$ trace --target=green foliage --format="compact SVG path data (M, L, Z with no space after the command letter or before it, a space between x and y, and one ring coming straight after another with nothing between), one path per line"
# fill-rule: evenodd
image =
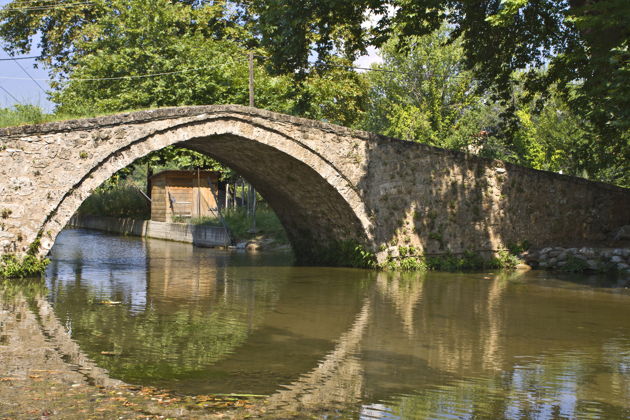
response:
M363 127L368 130L403 139L449 148L462 148L471 143L483 128L482 113L487 107L483 102L483 97L475 93L476 84L471 72L464 69L463 50L460 42L449 43L449 31L445 27L428 35L414 37L408 41L410 46L403 50L398 49L399 39L393 38L381 48L383 63L373 67L379 71L369 72L365 75L370 85L369 107Z
M506 250L502 250L498 252L498 256L494 260L494 265L497 267L507 269L514 269L520 262L517 256Z
M450 33L449 41L455 45L461 40L464 57L464 68L473 72L478 82L474 85L478 93L492 93L492 100L497 102L507 119L507 133L524 120L515 113L515 92L523 91L523 100L533 103L535 112L539 112L546 101L556 95L571 109L579 122L588 121L591 132L587 139L576 139L575 155L582 161L579 167L592 177L621 185L630 185L630 94L630 2L623 0L574 1L552 0L533 1L515 0L487 2L439 0L389 0L378 2L363 0L312 2L305 3L286 0L267 0L254 3L253 10L258 14L258 26L262 34L262 44L272 52L272 60L276 70L282 73L303 72L312 57L324 62L340 51L350 60L371 45L384 48L386 55L392 41L400 51L414 51L419 36L428 35L446 23ZM397 118L387 117L396 133L405 138L426 128L436 129L440 125L421 107L406 106L394 111ZM533 147L525 159L535 165L542 155L559 149ZM489 139L499 153L503 145L512 146L511 138L498 142L497 137ZM452 74L446 66L442 71L433 72L433 77L439 80L441 74ZM470 115L474 125L474 119L492 117L482 110L481 115ZM374 17L366 24L366 16Z
M35 277L41 275L50 261L46 258L39 257L37 254L41 244L39 234L36 239L31 243L25 256L19 257L13 254L5 254L0 257L0 279L5 278L20 278Z
M135 218L146 219L150 219L150 205L134 185L122 183L124 184L107 184L98 188L95 192L82 203L78 210L79 214L86 215Z
M507 248L510 254L517 255L528 250L531 246L531 245L528 240L522 240L524 241L519 241L515 243L507 244Z
M36 124L48 121L50 119L50 115L45 114L41 108L33 105L16 104L11 108L0 108L0 127L17 126L27 124Z
M433 256L427 257L426 262L428 268L432 270L445 271L452 271L475 270L491 268L499 268L495 260L486 260L478 254L468 251L460 255L449 254L438 256Z
M355 241L349 240L344 241L339 241L329 248L327 253L329 257L327 261L330 265L339 266L345 266L359 268L373 268L375 265L375 255L367 250L360 244Z
M507 251L501 251L497 258L486 259L479 254L469 251L457 255L449 253L437 256L426 256L419 254L415 247L398 247L398 257L389 256L380 268L387 270L398 271L422 271L426 270L447 271L465 271L485 269L513 269L520 262L517 257Z
M223 212L224 221L230 230L232 238L238 241L252 239L261 235L267 238L272 238L276 244L288 244L289 242L285 231L279 219L273 210L264 206L258 206L256 213L256 223L257 233L248 232L252 226L252 217L248 215L246 209L242 208L232 209ZM211 226L223 226L220 219L212 217L191 219L189 223Z
M428 267L423 257L415 256L405 256L400 258L389 258L381 267L382 269L392 271L426 271Z
M353 240L346 240L344 241L337 241L326 246L316 245L312 242L308 244L310 252L306 255L301 255L300 263L305 264L316 263L319 265L324 265L340 267L369 268L376 268L376 258L375 254L366 249L364 246Z
M578 258L574 255L568 254L566 258L566 264L557 268L561 271L570 272L583 272L589 269L589 267L585 259Z
M39 257L35 255L28 254L22 257L18 257L11 254L7 254L0 256L0 278L18 278L33 277L41 275L44 271L49 261L48 259Z

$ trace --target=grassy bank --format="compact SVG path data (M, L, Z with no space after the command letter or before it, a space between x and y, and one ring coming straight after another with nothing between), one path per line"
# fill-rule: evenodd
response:
M232 238L237 241L241 241L264 238L271 239L278 245L283 245L289 243L286 233L274 210L264 205L258 208L256 212L256 233L250 232L252 225L252 217L248 215L246 209L242 208L232 209L223 212L223 218L230 231ZM224 226L219 218L213 217L209 218L192 219L189 223L211 226Z

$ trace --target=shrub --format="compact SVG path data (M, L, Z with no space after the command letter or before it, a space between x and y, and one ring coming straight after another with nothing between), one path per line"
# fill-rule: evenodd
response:
M77 213L84 215L137 218L146 219L150 219L150 205L146 199L134 185L127 184L125 185L116 185L110 188L100 187L89 197L83 202Z

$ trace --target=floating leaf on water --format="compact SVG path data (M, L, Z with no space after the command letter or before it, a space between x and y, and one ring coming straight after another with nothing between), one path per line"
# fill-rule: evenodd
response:
M120 301L116 301L106 300L102 300L104 301L100 301L99 304L104 305L117 305L123 303Z

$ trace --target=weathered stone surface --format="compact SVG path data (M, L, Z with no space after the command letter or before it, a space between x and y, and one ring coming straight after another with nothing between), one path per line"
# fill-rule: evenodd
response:
M106 179L138 158L169 145L180 145L210 155L241 173L259 190L279 215L298 254L307 255L315 248L350 239L363 243L373 250L386 253L389 246L414 246L420 254L460 253L466 251L490 252L527 239L534 248L557 246L585 247L612 239L621 226L630 225L630 194L628 190L572 177L528 169L506 163L353 130L328 124L241 106L199 106L161 109L71 121L0 129L0 210L11 208L16 216L2 218L2 230L12 235L3 240L0 253L23 252L41 234L41 254L46 253L56 237L85 198Z

